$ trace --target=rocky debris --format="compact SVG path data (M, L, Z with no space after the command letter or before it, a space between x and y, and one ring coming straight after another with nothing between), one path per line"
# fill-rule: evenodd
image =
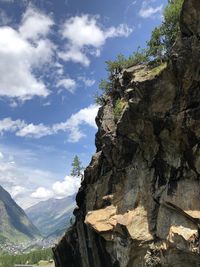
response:
M200 26L200 7L199 0L185 0L181 16L181 34L173 48L171 58L166 68L161 68L159 73L153 72L156 76L148 75L139 80L134 80L137 75L147 67L145 65L123 71L121 76L117 78L112 95L108 97L105 104L99 111L97 118L98 132L96 136L97 152L85 172L85 178L77 196L78 209L75 210L76 221L72 228L54 249L56 267L157 267L200 267L199 235L200 231L200 145L200 42L199 38ZM117 101L126 101L126 105L122 105L119 117L114 116Z

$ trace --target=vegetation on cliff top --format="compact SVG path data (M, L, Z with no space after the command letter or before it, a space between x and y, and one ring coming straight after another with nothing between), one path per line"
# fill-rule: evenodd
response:
M153 30L150 39L147 43L147 47L144 49L137 48L139 49L127 58L123 54L118 55L114 61L109 60L105 62L106 64L106 69L108 72L108 78L105 80L101 80L99 87L104 93L101 95L96 94L95 99L96 103L102 105L105 100L104 96L109 94L112 90L112 82L115 77L121 73L124 68L128 68L140 64L153 62L151 63L155 66L158 66L167 60L176 38L179 33L180 29L179 24L179 19L182 5L184 0L168 0L168 4L165 8L163 14L163 21L161 25Z

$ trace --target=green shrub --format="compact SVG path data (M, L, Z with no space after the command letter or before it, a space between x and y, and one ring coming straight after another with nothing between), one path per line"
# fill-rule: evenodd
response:
M135 52L127 58L124 55L120 54L118 55L114 61L108 60L110 61L106 61L106 69L109 73L110 74L109 79L110 77L112 81L112 77L117 75L121 73L124 68L128 68L136 65L141 64L148 61L149 60L148 58L147 51L144 49L140 49L140 47L139 46L136 52Z
M165 9L164 10L163 17L164 15L164 20L161 26L162 28L162 33L164 41L166 52L167 53L169 53L173 45L180 30L179 22L181 9L183 4L184 0L169 0L169 2Z
M105 104L105 97L107 94L108 96L110 92L111 94L112 88L112 82L109 80L101 80L99 86L99 88L102 92L102 94L96 93L94 96L95 103L101 106Z
M103 91L103 92L109 94L107 93L111 92L112 88L112 84L111 81L105 80L101 80L99 85L99 89Z
M121 54L119 54L118 56L117 54L116 60L113 61L109 60L105 62L106 64L106 69L110 75L111 76L115 76L121 73L123 68L124 68L124 67L126 60L125 56Z
M100 106L103 106L105 103L105 99L103 95L99 95L97 92L94 96L95 103Z
M184 0L169 0L168 4L165 8L163 14L164 19L161 25L161 26L155 28L152 32L150 40L147 43L148 50L147 52L149 56L162 62L163 57L165 56L165 57L169 55L172 47L180 30L179 22L180 14L182 6Z
M138 48L137 52L135 52L130 56L128 57L124 63L124 68L128 68L133 66L147 62L148 62L149 58L148 57L147 51L144 49L142 49Z

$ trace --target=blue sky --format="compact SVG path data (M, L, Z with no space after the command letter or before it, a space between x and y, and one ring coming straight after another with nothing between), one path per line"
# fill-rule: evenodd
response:
M61 1L45 0L0 0L0 184L8 190L20 205L26 207L50 197L62 197L72 194L79 187L79 181L73 179L69 176L73 157L77 154L85 167L89 163L91 156L95 151L94 141L96 132L95 119L98 108L94 102L94 96L98 89L98 84L101 79L106 77L105 61L114 59L117 54L121 53L127 56L136 50L138 46L144 47L151 34L152 29L161 22L162 18L161 14L167 0L135 0L101 0L65 0Z

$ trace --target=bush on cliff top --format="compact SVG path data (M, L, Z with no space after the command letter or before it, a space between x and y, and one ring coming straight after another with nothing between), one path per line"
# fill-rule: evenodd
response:
M104 93L101 95L96 95L95 98L96 103L102 105L105 101L105 95L109 95L112 91L113 86L112 81L121 73L124 68L128 68L135 65L142 64L146 62L150 62L152 60L157 63L161 64L166 61L169 55L176 38L180 30L179 24L179 20L181 8L184 0L168 0L168 4L165 8L163 14L163 21L161 25L153 30L150 39L147 43L147 49L139 49L127 58L123 54L118 55L114 61L110 60L106 61L106 69L108 72L108 78L105 80L101 80L99 87Z
M178 34L180 30L179 23L180 14L182 6L184 0L170 0L163 13L164 20L160 26L155 28L152 32L150 40L147 43L147 52L149 56L162 62L162 60L168 57Z

